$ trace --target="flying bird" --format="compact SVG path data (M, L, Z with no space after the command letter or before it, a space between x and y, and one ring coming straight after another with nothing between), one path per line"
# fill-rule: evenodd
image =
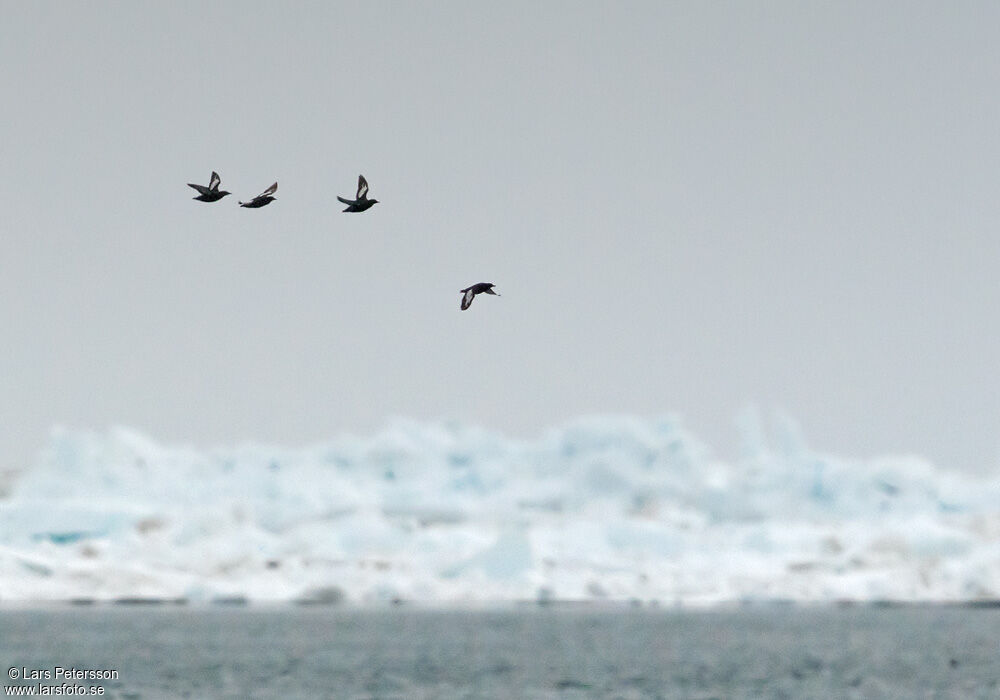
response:
M277 188L277 181L260 194L248 202L241 202L239 203L241 207L252 208L259 208L267 205L276 198L272 196Z
M461 302L461 310L467 310L470 306L476 295L483 293L499 296L501 296L493 291L494 284L482 282L473 285L465 289L460 290L463 294Z
M367 198L368 184L363 175L359 175L357 192L355 200L349 200L339 196L336 198L341 202L348 205L342 212L363 212L378 202L378 200Z
M209 202L213 202L217 201L225 196L231 193L227 191L220 191L219 186L221 182L221 178L214 170L211 174L210 183L208 187L196 184L188 183L188 186L193 188L199 192L199 196L193 198L199 201Z

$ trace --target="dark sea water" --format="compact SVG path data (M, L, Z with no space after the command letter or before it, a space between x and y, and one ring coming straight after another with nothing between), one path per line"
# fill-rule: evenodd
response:
M57 667L117 671L117 680L72 680L67 683L85 690L103 686L104 697L125 699L194 698L392 698L397 699L506 698L1000 698L1000 609L959 607L756 607L694 612L633 608L595 610L581 607L513 608L490 611L297 607L272 608L98 606L36 610L0 609L0 657L8 686L34 686L36 681L10 681L9 674L53 672ZM52 687L66 681L51 679L36 682Z

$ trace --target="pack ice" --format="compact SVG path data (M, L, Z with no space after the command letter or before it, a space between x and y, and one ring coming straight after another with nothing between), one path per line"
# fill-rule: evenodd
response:
M766 438L754 421L744 422L745 454L729 462L718 460L672 417L601 416L578 419L531 440L517 440L458 422L394 422L373 437L341 436L326 443L297 449L258 445L204 451L163 445L124 427L102 434L56 429L36 465L20 473L0 497L0 601L159 599L378 603L403 600L445 604L512 601L598 600L690 605L743 601L973 601L1000 597L1000 487L997 480L940 469L916 457L842 460L811 451L787 421Z

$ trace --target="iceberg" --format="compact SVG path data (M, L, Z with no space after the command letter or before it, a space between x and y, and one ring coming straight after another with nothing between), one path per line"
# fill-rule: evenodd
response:
M380 604L401 601L441 604L519 601L600 600L686 605L763 601L979 601L1000 598L1000 480L941 469L916 456L847 460L811 451L794 422L783 418L769 435L754 414L741 415L742 454L732 461L720 460L674 417L588 416L548 430L535 439L516 439L460 422L395 421L371 437L345 436L298 449L261 445L206 450L165 446L133 430L117 427L104 434L55 428L37 463L19 475L0 498L0 602L76 600L172 600Z

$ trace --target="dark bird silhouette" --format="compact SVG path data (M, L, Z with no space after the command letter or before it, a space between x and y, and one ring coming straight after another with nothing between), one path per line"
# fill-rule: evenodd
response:
M240 202L240 207L253 208L261 208L277 198L271 196L277 190L277 181L274 184L248 202Z
M221 182L221 178L217 173L213 171L210 179L210 183L207 187L200 185L188 183L188 186L193 188L199 192L199 196L193 198L199 201L209 202L213 202L217 201L225 196L231 193L227 191L220 191L219 186Z
M363 212L378 202L378 200L367 198L368 184L363 175L359 175L357 192L355 200L349 200L339 196L336 198L341 202L348 205L342 212Z
M494 284L482 282L473 285L465 289L460 290L463 294L461 302L461 310L467 310L470 306L476 295L483 293L499 296L501 296L493 291Z

